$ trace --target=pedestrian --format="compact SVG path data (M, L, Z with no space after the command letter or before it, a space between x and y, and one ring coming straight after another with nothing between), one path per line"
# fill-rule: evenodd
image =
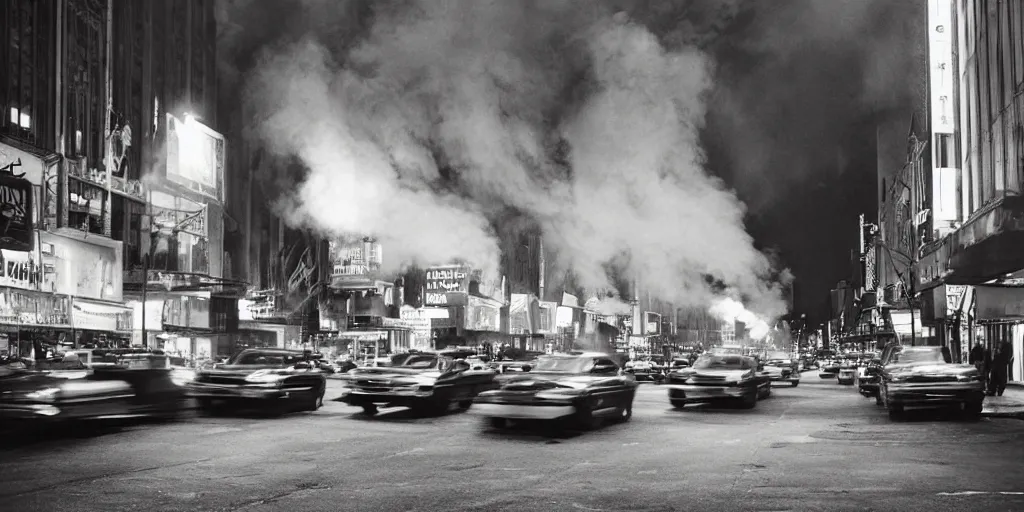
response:
M986 389L989 395L992 395L991 378L990 380L992 365L992 354L990 349L987 346L984 351L982 374L982 378L986 385Z
M1002 396L1008 383L1009 371L1013 360L1012 355L1012 347L1010 342L1004 341L999 346L995 355L992 359L992 367L991 371L989 395L995 395Z
M985 350L981 343L977 343L971 350L969 354L969 364L974 365L979 372L983 372L984 358L985 354Z

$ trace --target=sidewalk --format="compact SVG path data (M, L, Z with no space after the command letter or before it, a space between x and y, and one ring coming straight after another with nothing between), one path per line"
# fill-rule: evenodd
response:
M1018 417L1024 419L1024 383L1015 382L1007 386L1003 396L986 396L985 398L982 416L989 417Z

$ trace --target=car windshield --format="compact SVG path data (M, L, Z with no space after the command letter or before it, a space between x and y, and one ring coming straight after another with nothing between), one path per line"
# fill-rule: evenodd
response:
M392 360L392 366L397 367L420 369L427 369L436 368L440 359L437 355L425 354L418 354L414 355L408 355L402 360Z
M749 359L736 355L712 355L702 357L696 361L693 367L698 370L703 369L750 369L751 365Z
M778 351L774 352L769 352L767 356L767 360L789 360L790 358L789 354L785 352Z
M890 363L897 364L928 363L945 363L945 361L940 347L904 347L893 352Z
M244 350L231 358L227 364L232 365L250 365L273 366L285 367L293 365L302 360L301 354L284 352L269 352L257 350Z
M584 373L592 363L592 359L580 357L543 357L538 359L532 371L543 372L578 373Z
M741 348L735 347L715 347L708 352L713 355L739 355L743 352Z

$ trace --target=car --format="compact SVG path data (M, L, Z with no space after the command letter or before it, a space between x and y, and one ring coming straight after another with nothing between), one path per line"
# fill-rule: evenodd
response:
M839 372L841 363L839 358L835 356L829 356L824 359L819 359L819 378L823 379L836 378Z
M637 381L650 381L656 383L660 383L664 378L664 374L656 368L652 361L638 360L640 361L630 361L625 364L624 371L633 375Z
M746 408L756 408L757 401L770 395L771 391L771 381L769 375L760 368L758 363L754 358L740 355L701 355L691 368L673 371L668 378L670 404L674 407L681 408L690 403L719 403L729 401L738 401Z
M840 358L838 372L836 373L837 383L841 385L853 385L858 372L859 362L859 355Z
M624 422L631 418L633 403L638 385L634 377L624 372L611 356L601 353L583 353L579 354L549 355L540 357L532 371L527 374L511 375L504 378L499 389L483 392L475 398L471 413L484 417L489 425L496 428L504 428L513 420L571 421L585 429L597 428L603 419L613 419Z
M871 357L859 368L856 381L859 393L866 397L875 397L880 404L879 391L879 386L881 370L881 359L877 354L871 353L866 357Z
M177 416L182 410L185 394L180 382L176 381L174 370L169 366L169 358L161 351L138 349L104 355L103 360L109 363L92 366L89 358L82 360L77 353L65 353L59 360L39 361L31 368L0 367L0 420L23 426L72 422L87 420L99 421L149 417L169 419Z
M795 360L789 353L782 351L770 351L765 356L764 370L768 373L773 385L777 382L784 382L789 383L791 387L798 387L800 380L799 361Z
M427 415L446 412L454 402L462 409L468 409L473 403L473 399L481 392L497 388L496 372L488 368L473 369L472 365L464 360L456 360L443 354L423 353L393 355L388 366L356 368L347 374L344 381L347 385L343 392L340 400L349 405L359 407L368 415L375 415L380 407L407 407L420 414Z
M195 379L187 385L188 395L196 398L200 409L207 412L215 410L222 404L234 406L249 406L272 409L276 411L291 410L315 411L322 407L326 388L326 375L314 366L309 353L299 350L275 348L255 348L240 351L223 363L219 363L196 373Z
M958 406L970 417L980 417L985 396L985 384L980 373L972 364L952 364L945 356L940 346L908 346L898 345L886 349L882 363L879 394L881 401L891 418L896 418L908 407L939 407Z

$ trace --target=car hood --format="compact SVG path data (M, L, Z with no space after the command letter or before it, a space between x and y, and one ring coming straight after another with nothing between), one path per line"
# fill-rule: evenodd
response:
M893 364L886 366L886 370L891 373L903 375L939 376L962 375L978 371L974 366L965 364L925 363L908 363L906 364Z
M509 391L539 391L560 388L583 389L598 381L606 380L608 376L597 376L581 374L549 373L541 372L532 372L499 379L502 389Z
M441 376L441 372L435 369L421 369L397 367L365 367L363 368L357 368L349 372L346 377L350 381L370 380L380 384L417 384L428 385L434 382Z
M733 369L688 369L680 371L673 372L681 378L688 378L693 377L698 379L731 380L736 380L741 379L743 375L748 373L751 370Z
M289 368L278 365L222 365L217 368L200 370L200 373L204 375L213 376L245 377L258 371L271 370L277 370L284 371Z

